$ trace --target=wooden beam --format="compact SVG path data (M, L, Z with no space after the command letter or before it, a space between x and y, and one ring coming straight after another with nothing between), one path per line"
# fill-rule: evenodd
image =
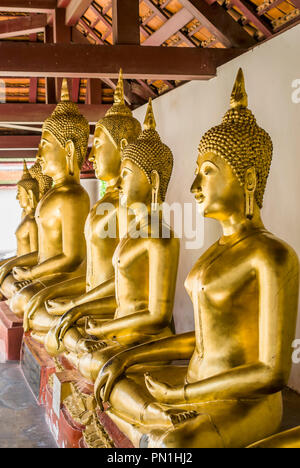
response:
M113 44L131 44L136 45L140 44L140 33L139 4L139 0L112 0L112 14L113 40Z
M4 39L17 36L34 34L40 32L44 30L47 24L47 15L43 14L42 15L23 17L18 18L9 20L1 21L0 24L0 39Z
M275 8L283 2L283 0L275 0L271 3L268 3L262 4L257 7L257 12L258 16L261 16L267 13L272 9Z
M71 0L58 0L57 3L57 8L65 8L70 4Z
M84 78L118 78L120 68L123 68L125 79L137 79L187 80L208 79L216 75L216 67L244 53L245 49L215 49L163 47L150 47L119 45L115 46L100 47L96 45L64 44L15 43L4 42L0 44L0 77L51 77Z
M30 81L29 98L29 102L32 103L36 103L37 99L38 83L38 78L34 77L36 78L31 78Z
M79 20L90 6L92 4L93 0L72 0L69 4L66 9L66 25L71 26L73 26L77 24Z
M190 22L194 19L194 15L184 8L180 10L167 21L155 32L147 39L143 42L143 46L158 46L164 43L168 39Z
M250 1L246 0L231 0L232 5L235 5L249 21L253 23L266 38L272 37L273 32L272 28L270 24L264 17L259 17L256 8Z
M0 162L2 162L1 160L4 159L15 160L19 159L20 160L24 160L24 156L26 156L26 158L35 158L37 153L37 149L31 150L26 150L26 155L24 155L24 149L18 149L14 150L2 149L0 148ZM5 186L1 185L0 188L9 187L9 188L13 188L15 186Z
M159 8L158 7L153 1L154 0L143 0L144 3L164 22L168 21L169 20L169 16ZM188 36L184 34L180 31L178 31L178 35L185 43L191 47L197 47L194 43Z
M2 150L5 149L28 148L38 148L40 142L41 136L42 135L0 135L0 147Z
M90 105L95 104L102 104L102 83L100 79L88 79L87 86L86 100L86 104Z
M64 9L56 9L55 14L53 26L53 42L56 43L70 43L72 38L72 28L68 26L66 26L66 10Z
M10 123L37 124L37 123L42 124L45 120L52 113L56 106L55 104L29 104L24 103L20 104L0 104L0 122ZM111 106L98 104L96 105L87 105L79 104L78 106L80 111L87 119L90 123L97 122L100 118L105 116L106 113Z
M236 47L249 48L253 46L257 43L227 12L226 10L217 3L210 5L207 4L205 0L180 0L183 6L198 19L202 25L206 27L225 47Z
M14 12L35 13L52 13L55 8L56 8L57 4L57 0L0 0L0 12L11 12L16 13Z

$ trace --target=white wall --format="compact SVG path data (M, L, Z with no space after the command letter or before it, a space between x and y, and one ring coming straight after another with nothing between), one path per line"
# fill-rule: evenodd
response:
M174 154L175 162L174 171L168 194L168 202L188 202L192 200L189 189L193 180L198 146L201 137L209 128L220 123L224 114L229 108L230 97L235 77L239 67L243 67L246 79L246 85L249 97L249 108L254 112L259 124L271 134L275 147L272 169L267 188L263 213L264 222L269 230L292 245L300 256L300 218L299 213L300 187L299 179L300 169L300 105L292 102L292 82L300 77L299 55L300 25L264 44L220 68L217 77L208 82L191 82L155 100L153 104L159 132L164 142L169 145ZM205 247L197 251L185 250L182 245L174 312L177 332L189 331L194 328L192 305L184 289L184 281L192 266L203 251L216 240L219 234L219 228L213 220L205 220ZM300 391L300 365L294 365L290 385ZM143 122L145 114L145 107L135 110L135 116ZM300 338L300 313L299 315L297 337Z
M99 200L100 196L100 185L99 180L95 179L83 179L82 178L81 183L88 193L90 197L91 205L91 207Z
M0 191L0 209L1 217L0 240L0 257L4 254L15 250L17 246L16 245L16 240L14 234L21 219L22 211L16 198L17 194L17 189L6 189L2 188Z

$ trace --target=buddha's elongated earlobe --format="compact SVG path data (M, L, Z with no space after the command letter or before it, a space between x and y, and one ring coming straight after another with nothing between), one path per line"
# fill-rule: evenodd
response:
M152 190L152 211L156 211L158 206L158 197L160 182L160 180L158 172L155 170L151 172Z
M254 167L250 167L252 168L247 169L245 177L245 202L246 204L245 209L245 213L248 219L252 219L254 214L254 208L255 192L257 184L257 178L256 171Z
M31 210L35 209L37 204L36 199L32 190L28 190L28 195L30 208L33 209Z
M128 142L126 138L122 138L121 143L120 141L120 145L121 151L124 151L125 148L128 144Z
M67 144L66 151L67 149L67 157L68 171L70 176L74 176L74 164L75 148L74 144L72 141L68 141Z

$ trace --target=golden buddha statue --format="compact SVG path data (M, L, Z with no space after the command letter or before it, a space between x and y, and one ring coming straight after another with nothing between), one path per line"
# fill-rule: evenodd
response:
M86 249L84 235L84 224L90 208L90 202L88 194L80 184L80 170L86 154L89 136L89 124L79 112L77 105L69 101L67 81L63 80L62 98L53 113L44 123L38 158L43 174L53 178L53 186L40 201L35 214L38 230L38 252L31 253L20 257L16 260L16 265L13 269L13 274L19 291L10 299L10 307L16 315L23 316L26 305L32 297L44 288L77 275L86 258ZM22 287L24 281L31 283L25 287Z
M1 293L9 300L16 291L14 286L15 280L11 272L16 265L16 261L18 257L29 254L38 250L38 232L35 217L35 212L38 202L51 187L52 183L52 179L42 174L40 164L37 162L28 170L26 162L24 159L23 174L21 179L17 184L17 199L23 211L22 215L22 219L15 233L17 241L17 255L0 263L0 275Z
M293 449L300 448L300 427L296 427L291 429L284 432L280 433L258 442L246 448L269 448L267 449L274 448L281 449L286 448Z
M201 256L186 280L186 287L194 306L195 332L169 337L124 350L109 360L101 369L95 385L95 393L98 403L109 402L108 414L136 446L158 448L242 448L278 432L282 418L282 389L288 382L292 361L292 343L295 335L299 281L299 264L297 256L291 247L266 230L261 219L260 211L272 158L273 146L270 136L257 125L255 117L249 109L243 73L240 69L232 95L231 108L226 114L221 125L210 130L201 140L195 180L191 190L205 217L217 219L223 228L223 236ZM189 364L154 367L151 363L189 359Z
M120 176L121 152L123 146L135 142L141 131L141 125L133 116L124 99L123 76L121 71L117 87L114 96L114 104L103 119L98 122L96 126L93 145L89 159L93 163L97 179L107 182L107 189L103 198L94 205L87 219L85 230L87 249L87 274L83 276L45 288L32 299L27 306L26 311L28 319L28 329L32 330L31 336L46 345L46 349L52 354L57 354L56 342L54 351L51 347L51 339L45 340L47 333L56 325L59 318L65 313L70 311L69 315L86 311L90 314L96 307L95 301L103 297L103 285L108 282L113 285L109 294L114 295L114 269L112 263L112 258L119 241L119 192L117 188L117 182ZM73 327L66 335L72 350L78 352L88 351L96 343L91 343L83 339L83 334L77 327ZM115 231L113 236L106 235L110 221L115 222ZM111 207L107 211L106 206Z
M69 352L68 358L79 370L83 377L91 382L95 381L101 367L113 355L130 346L173 334L171 324L179 255L179 241L169 227L163 223L160 207L165 198L173 166L173 157L169 148L163 144L157 132L151 103L150 101L145 122L145 129L134 144L127 145L122 153L121 176L119 188L122 206L131 207L136 218L130 222L128 231L120 241L114 255L113 262L115 270L114 283L116 287L112 295L110 288L113 282L106 282L102 287L106 292L102 298L87 308L76 308L64 315L51 334L52 351L48 343L47 350L54 354L60 352L60 342ZM87 324L86 333L98 339L97 344L99 349L86 353L79 353L71 347L68 332L73 325L91 316ZM150 220L158 214L158 230ZM165 237L160 235L164 226Z

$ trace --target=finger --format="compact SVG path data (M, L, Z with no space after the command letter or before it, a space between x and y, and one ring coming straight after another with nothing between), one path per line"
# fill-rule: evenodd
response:
M66 322L62 327L60 332L59 339L61 341L63 340L68 330L70 329L71 325L69 322Z
M57 345L57 349L59 349L60 345L60 337L61 327L59 324L55 329L54 335L56 342Z
M110 375L107 380L104 390L103 397L104 402L108 402L114 383L116 379L111 375Z
M101 391L106 382L107 378L107 375L104 374L100 379L98 379L95 385L95 397L97 404L102 408L102 412L104 408L103 407L101 396Z

